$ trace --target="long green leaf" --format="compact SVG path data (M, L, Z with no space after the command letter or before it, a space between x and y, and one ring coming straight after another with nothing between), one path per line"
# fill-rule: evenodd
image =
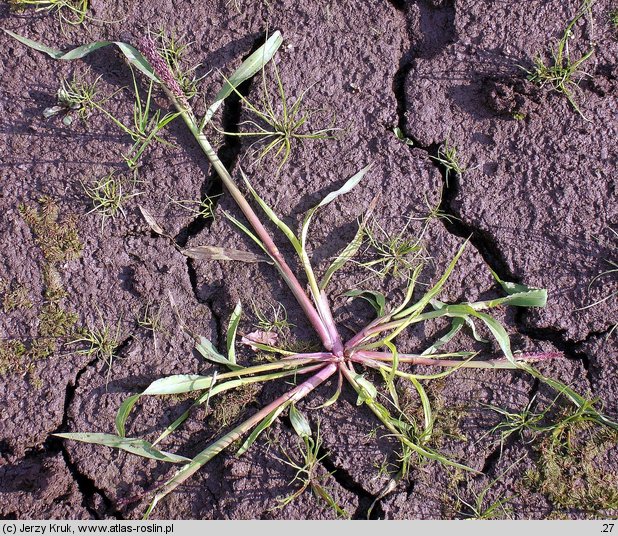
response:
M192 461L185 457L158 450L145 440L134 438L127 438L105 433L60 433L54 435L61 438L74 440L82 442L106 446L113 448L117 448L146 458L173 463L184 463Z
M225 82L223 86L216 96L214 101L209 108L205 115L202 126L208 122L223 102L237 87L260 71L272 58L283 42L282 34L276 30L260 48L250 55L230 77Z
M301 231L301 244L304 251L306 248L306 241L309 225L314 214L318 209L327 205L340 196L349 192L357 185L371 168L373 164L369 164L363 168L347 180L341 188L328 194L320 203L308 211L305 216Z
M180 374L161 378L151 383L148 387L142 394L145 395L160 395L181 394L210 388L214 380L213 376L206 376L191 374Z
M242 368L242 367L236 364L218 352L211 341L202 336L196 346L196 348L204 358L210 361L224 365L233 371Z
M149 78L156 82L160 82L150 64L136 48L123 42L111 41L99 41L80 46L67 52L63 52L49 47L41 43L37 42L5 29L4 31L11 36L27 46L36 50L44 53L57 60L73 60L82 58L99 49L110 45L114 45L118 47L130 64L136 68Z
M353 239L335 259L328 268L319 284L319 290L325 290L330 280L335 273L340 269L350 260L354 257L362 245L364 236L364 226L361 222Z

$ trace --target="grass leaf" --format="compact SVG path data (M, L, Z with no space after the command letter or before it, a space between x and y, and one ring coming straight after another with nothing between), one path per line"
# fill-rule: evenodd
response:
M226 81L221 89L217 94L214 101L206 112L203 122L204 125L209 121L226 98L241 84L253 76L258 72L271 60L283 41L281 33L277 30L267 40L262 46L249 56L231 76Z
M360 224L353 239L335 259L328 268L319 284L320 290L324 290L327 286L332 276L350 260L354 257L362 245L364 236L364 225Z
M184 463L192 461L189 458L161 451L155 448L148 442L144 440L135 438L126 438L110 434L102 433L60 433L54 435L61 438L116 448L144 457L151 459L173 463Z
M304 250L306 247L306 241L309 225L314 214L318 209L327 205L340 196L349 192L357 185L371 168L373 164L369 164L363 168L347 180L341 188L328 194L319 204L309 210L306 215L301 230L301 245Z
M119 436L124 438L126 434L125 425L128 417L131 411L141 396L141 394L136 394L126 398L121 405L118 410L115 421L116 428Z
M190 374L179 374L161 378L151 383L147 389L141 394L146 395L165 395L186 393L210 388L213 382L213 376L205 376Z
M44 53L57 60L73 60L82 58L99 49L111 45L116 45L127 59L129 63L155 82L159 82L150 64L136 48L123 42L109 41L99 41L80 46L69 51L65 52L48 47L41 43L37 42L5 29L4 31L11 36L22 43L31 48Z
M297 409L295 405L290 405L289 415L290 421L295 431L299 437L304 438L310 438L312 434L311 428L308 420L304 414Z
M386 297L382 293L375 291L355 289L346 292L342 295L354 298L358 297L363 299L370 303L372 307L376 310L378 317L382 317L385 312Z
M270 263L271 261L262 256L250 252L227 248L203 245L180 250L184 255L194 259L212 261L239 261L249 263L265 262Z
M205 358L210 361L217 363L222 364L226 366L231 370L237 370L242 368L218 352L214 346L209 340L202 336L199 341L196 345L196 348L200 353Z

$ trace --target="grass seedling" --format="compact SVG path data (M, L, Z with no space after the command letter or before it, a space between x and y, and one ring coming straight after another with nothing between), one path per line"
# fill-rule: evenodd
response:
M61 24L67 24L75 26L83 24L88 17L89 0L8 0L10 7L16 10L22 10L31 7L38 11L43 11L56 12L60 20Z
M198 201L194 200L175 200L171 199L171 202L192 213L196 218L209 219L215 219L215 199L219 196L205 196L204 198Z
M618 262L609 259L605 259L605 262L611 267L596 275L591 281L588 286L588 292L598 282L609 276L611 276L618 273ZM618 290L606 292L605 296L583 307L576 309L576 311L580 311L596 307L597 306L618 296ZM607 336L608 338L618 327L618 323L615 323L610 329ZM618 232L611 228L609 228L610 232L618 239ZM615 250L612 251L614 254Z
M321 454L322 441L320 435L319 421L314 435L308 421L304 415L293 405L290 408L290 419L295 431L299 436L302 442L298 448L300 461L298 461L284 451L286 459L276 458L296 471L290 486L297 482L301 485L295 492L283 498L278 500L279 508L285 507L296 499L310 488L317 498L326 502L335 512L338 516L349 518L350 514L340 507L323 482L331 475L322 469L320 462L325 458L327 454Z
M270 308L270 314L259 308L255 301L252 305L252 309L257 321L254 326L260 330L266 332L273 332L281 336L286 336L294 325L288 321L288 314L283 304L277 302L277 304L268 303L268 308Z
M438 163L444 168L446 185L448 186L448 181L451 173L457 177L461 177L465 171L465 169L461 164L457 153L457 149L447 138L438 150L437 156L431 158Z
M468 512L459 512L468 519L485 520L512 518L512 509L506 506L511 501L513 497L502 497L488 503L487 499L487 495L496 484L499 483L506 474L524 458L520 458L514 462L494 479L481 489L479 493L473 493L474 499L468 502L457 496L458 501L468 508Z
M148 302L140 315L137 319L138 326L152 333L154 346L155 355L157 355L158 349L157 338L157 334L161 334L165 332L165 328L162 319L163 305L161 302L156 310L150 302Z
M102 178L95 180L91 186L82 184L83 190L87 197L91 200L93 207L88 213L96 212L102 219L101 224L103 228L108 218L114 219L119 215L126 216L124 209L124 204L132 198L141 194L142 192L126 193L123 188L123 180L115 177L114 171Z
M530 363L559 357L555 353L513 354L509 334L491 311L500 307L543 307L548 299L546 290L503 281L493 274L503 296L476 302L444 303L437 299L466 248L466 242L461 246L436 280L419 290L416 284L421 267L406 278L403 299L397 303L386 303L384 296L376 318L351 337L344 339L334 318L326 291L331 276L350 260L358 245L349 246L334 260L321 279L316 276L308 252L308 234L315 213L355 188L372 167L366 166L349 178L306 213L299 232L295 232L275 214L242 173L242 178L254 202L264 214L261 219L218 157L205 132L219 106L241 84L262 70L283 42L277 31L229 77L204 116L199 120L167 64L160 56L153 40L145 39L138 50L125 44L117 45L131 64L161 86L243 215L244 221L227 214L228 219L260 247L289 288L321 343L320 351L296 353L272 346L253 344L259 351L271 353L272 360L244 366L237 362L235 345L242 309L238 303L230 317L224 349L220 351L204 337L197 337L196 349L206 359L227 370L209 375L172 375L154 381L141 392L129 396L120 406L116 420L117 433L66 433L59 437L117 448L149 458L182 465L169 480L159 486L145 517L165 498L222 451L244 439L237 454L243 454L277 418L331 378L336 379L336 392L322 407L336 403L345 385L356 394L358 404L373 413L387 434L402 446L402 464L437 462L466 471L473 470L429 447L434 425L434 414L424 384L457 372L460 368L508 369L526 372L561 393L579 408L586 406L586 400L567 386L540 373ZM126 435L126 421L140 397L192 394L196 396L193 406L204 406L224 392L246 386L277 380L288 390L203 448L191 459L156 448L191 416L191 407L165 428L153 443ZM442 346L452 341L464 326L474 327L476 323L483 325L504 355L483 360L467 350L439 353ZM411 353L401 353L397 347L399 335L409 328L438 319L451 323L446 333ZM304 275L302 283L290 267L262 221L275 226L291 244ZM419 417L406 415L399 405L396 381L405 382L416 392ZM65 54L9 32L13 37L58 59L75 59L95 50L92 43ZM598 424L618 429L618 425L593 408L586 407L586 416ZM295 463L302 482L316 490L305 460ZM308 432L313 441L307 444L308 460L319 459L317 440ZM411 365L426 365L434 368L431 374L418 374ZM272 147L285 155L286 141L278 141Z
M69 342L69 344L75 344L83 347L75 351L75 353L88 356L102 360L107 367L107 383L111 375L113 364L116 357L116 352L120 346L121 342L121 320L119 320L115 327L111 327L101 319L101 326L89 327L84 328L76 339Z
M587 119L582 112L575 98L575 92L579 90L579 84L584 77L589 76L581 67L589 60L594 52L594 47L576 59L572 56L569 45L569 41L574 38L574 29L576 25L582 18L591 13L591 7L595 0L584 0L577 14L568 24L563 35L555 46L551 48L551 59L547 62L539 53L533 60L533 66L531 70L523 68L527 76L528 80L542 87L547 87L551 90L562 94L566 97L573 108L582 118Z
M85 82L84 77L74 74L70 81L65 79L61 80L61 86L57 93L57 105L45 109L43 113L44 117L48 118L59 114L63 115L63 122L67 127L72 123L74 114L84 121L86 120L95 106L97 91L97 84L101 77L97 77L93 82Z
M390 275L396 278L408 278L410 274L426 260L420 238L408 238L407 232L410 221L396 234L390 234L375 220L364 229L369 243L368 252L374 259L359 263L362 267L367 269L382 279Z
M277 88L275 94L268 88L265 71L262 75L262 90L261 101L258 105L252 103L234 88L234 90L248 110L254 115L255 119L244 121L239 125L244 128L242 132L223 132L227 135L252 138L257 138L260 147L253 152L257 163L261 162L263 158L272 153L275 160L279 159L278 174L290 157L295 143L310 140L325 140L334 138L332 134L335 130L334 119L329 126L317 130L309 128L308 123L317 112L305 110L303 106L303 101L308 89L303 91L292 103L286 93L278 69L273 61L275 79Z

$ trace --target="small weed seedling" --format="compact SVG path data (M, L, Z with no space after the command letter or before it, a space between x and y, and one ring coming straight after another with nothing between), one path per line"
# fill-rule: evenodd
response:
M395 136L399 141L408 146L411 147L414 145L413 141L405 136L402 131L400 127L395 127L391 130Z
M390 275L396 278L407 279L426 259L420 238L408 238L407 232L410 221L396 234L391 234L382 228L378 222L375 220L365 228L365 233L368 239L370 253L374 259L369 261L358 263L364 268L369 270L382 279Z
M116 177L112 171L106 176L97 180L90 186L82 184L83 191L92 202L93 207L88 213L96 212L102 219L101 224L103 228L107 219L109 218L113 219L119 215L126 216L123 208L125 203L132 198L141 194L142 192L126 193L123 188L123 180Z
M598 282L603 280L609 276L614 276L615 280L615 274L618 274L618 262L609 259L605 259L605 262L611 267L596 275L588 285L588 292ZM614 290L605 292L605 296L592 303L575 310L580 311L596 307L597 306L618 296L618 290ZM618 323L615 323L610 329L607 336L608 338L618 327ZM618 240L618 232L610 227L609 230ZM615 254L616 248L611 251Z
M69 344L81 345L83 347L75 351L79 354L98 358L103 361L108 368L107 375L107 380L109 381L117 351L121 343L121 320L118 321L115 327L110 326L104 322L101 317L99 326L84 328L76 339L69 342Z
M615 9L610 12L609 18L610 22L616 31L617 29L618 31L618 9Z
M573 108L581 117L587 120L576 101L574 93L579 89L579 84L585 76L590 76L581 68L594 53L593 47L577 59L573 59L569 46L569 41L573 39L575 26L581 19L591 12L591 7L595 0L585 0L576 15L568 24L563 35L551 52L551 60L547 63L539 53L534 59L534 65L531 70L523 69L528 76L528 80L542 87L548 86L551 90L562 94L566 97Z
M70 81L63 79L61 82L61 86L57 93L57 105L45 109L43 113L44 117L48 118L62 113L63 118L62 121L66 126L70 126L73 120L75 114L84 121L87 119L96 103L100 105L101 103L96 101L97 89L97 84L101 77L96 78L93 82L85 82L86 77L74 74Z
M89 0L8 0L11 7L16 10L22 10L31 7L38 11L48 11L57 13L61 23L76 26L83 24L88 19L88 14Z
M259 308L259 306L255 303L252 304L252 309L257 321L255 325L256 328L264 332L273 332L280 336L286 336L294 325L288 321L288 314L283 304L277 302L277 304L268 303L268 307L270 308L270 312L267 312Z
M447 138L439 148L437 156L431 158L444 167L445 173L445 177L446 185L448 186L449 177L451 173L457 177L461 177L465 171L465 169L460 162L457 153L457 149Z
M493 274L504 296L476 302L442 303L438 297L465 250L466 242L461 246L436 280L420 289L416 285L421 266L406 276L402 300L388 304L384 296L375 294L377 317L345 341L334 319L326 291L330 280L359 250L358 236L333 261L321 279L316 276L308 251L308 234L314 215L357 186L372 167L366 166L349 178L306 213L299 232L295 232L279 218L242 174L246 188L265 216L261 219L218 157L205 132L219 106L241 84L261 71L283 42L277 31L230 76L201 120L197 118L185 94L152 40L145 39L138 50L126 44L116 44L130 63L162 88L243 214L246 222L229 215L228 219L258 245L288 286L321 343L320 351L296 353L252 341L250 345L270 354L272 359L254 364L238 363L236 352L237 332L242 312L240 303L236 305L229 322L223 353L204 337L198 337L197 350L203 357L228 370L209 375L179 374L155 380L141 392L129 396L120 406L116 420L117 433L61 433L59 437L126 450L144 457L182 465L157 491L145 516L149 515L157 504L222 451L244 439L239 452L244 453L272 423L288 409L294 419L296 404L330 379L334 379L335 392L323 407L336 403L345 384L357 395L357 404L372 412L390 437L400 444L403 475L416 463L438 462L466 471L473 470L435 450L430 444L434 426L434 414L424 384L457 372L460 368L511 369L526 372L564 395L578 408L586 407L586 416L596 423L618 429L618 425L604 416L566 385L545 376L529 363L556 358L556 354L513 354L508 332L491 311L499 307L543 307L548 296L545 290L503 281ZM127 419L141 397L192 394L196 397L193 406L204 406L226 391L278 379L288 390L206 446L191 459L156 447L190 417L191 407L169 425L152 444L141 438L127 437ZM442 346L453 340L463 327L483 324L504 356L482 360L468 350L440 353ZM305 124L309 115L300 111L302 96L289 108L277 75L285 126L282 131L262 129L271 139L266 152L273 150L287 159L294 132ZM447 332L415 353L401 353L397 347L398 337L410 327L440 319L451 323ZM306 450L302 461L294 463L303 487L309 487L328 502L330 496L312 470L320 456L317 438L303 426ZM289 240L304 273L304 282L298 279L264 225L263 220L271 223ZM108 43L89 44L65 54L9 32L16 39L57 59L77 59ZM418 395L416 406L420 417L405 414L406 408L399 407L398 382L406 382ZM110 336L109 331L81 338L94 354ZM276 105L269 100L260 116L266 123L275 116ZM411 364L435 367L432 374L420 374L410 369ZM161 228L149 214L147 221L161 235ZM109 350L103 354L111 357L115 350Z
M303 443L299 445L300 462L285 452L286 459L278 458L281 462L295 469L296 473L290 484L300 482L300 487L293 493L279 500L279 507L283 508L303 494L306 490L311 489L317 498L326 502L335 512L338 516L349 518L350 514L339 506L329 490L325 487L324 482L331 474L325 472L319 473L322 467L320 463L327 454L320 454L322 443L320 436L319 422L314 435L307 419L293 404L289 410L290 422Z
M166 332L162 318L163 308L163 302L155 309L152 303L148 302L137 319L138 326L152 333L154 346L155 355L157 355L158 349L157 338L157 334L162 334Z
M171 203L172 203L192 213L196 218L209 219L215 220L215 200L217 196L205 196L204 198L198 201L194 200L178 200L170 199Z
M277 171L279 173L288 160L292 152L294 143L309 140L323 140L332 139L332 133L337 130L334 126L334 118L329 126L316 130L309 129L308 124L311 119L317 112L313 111L308 111L303 108L303 101L308 89L304 91L291 103L286 94L276 63L273 62L277 91L275 95L268 89L265 70L262 74L262 94L260 104L253 104L234 87L234 90L248 110L254 115L257 119L245 121L239 125L246 129L241 132L223 132L227 135L242 137L256 138L261 145L254 153L257 164L269 153L274 153L274 158L279 160ZM275 102L278 97L279 103Z

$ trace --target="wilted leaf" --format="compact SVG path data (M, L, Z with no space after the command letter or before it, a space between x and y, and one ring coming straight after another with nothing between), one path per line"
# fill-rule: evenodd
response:
M137 205L140 211L146 222L154 233L161 235L167 235L163 229L156 221L150 212L141 205Z
M213 261L238 261L250 263L263 262L270 262L264 257L250 252L227 248L226 248L205 245L182 249L181 252L185 255L193 259Z
M278 334L274 332L254 331L245 336L242 336L241 343L250 346L253 350L257 350L258 346L255 344L263 345L271 347L275 347L278 341Z

